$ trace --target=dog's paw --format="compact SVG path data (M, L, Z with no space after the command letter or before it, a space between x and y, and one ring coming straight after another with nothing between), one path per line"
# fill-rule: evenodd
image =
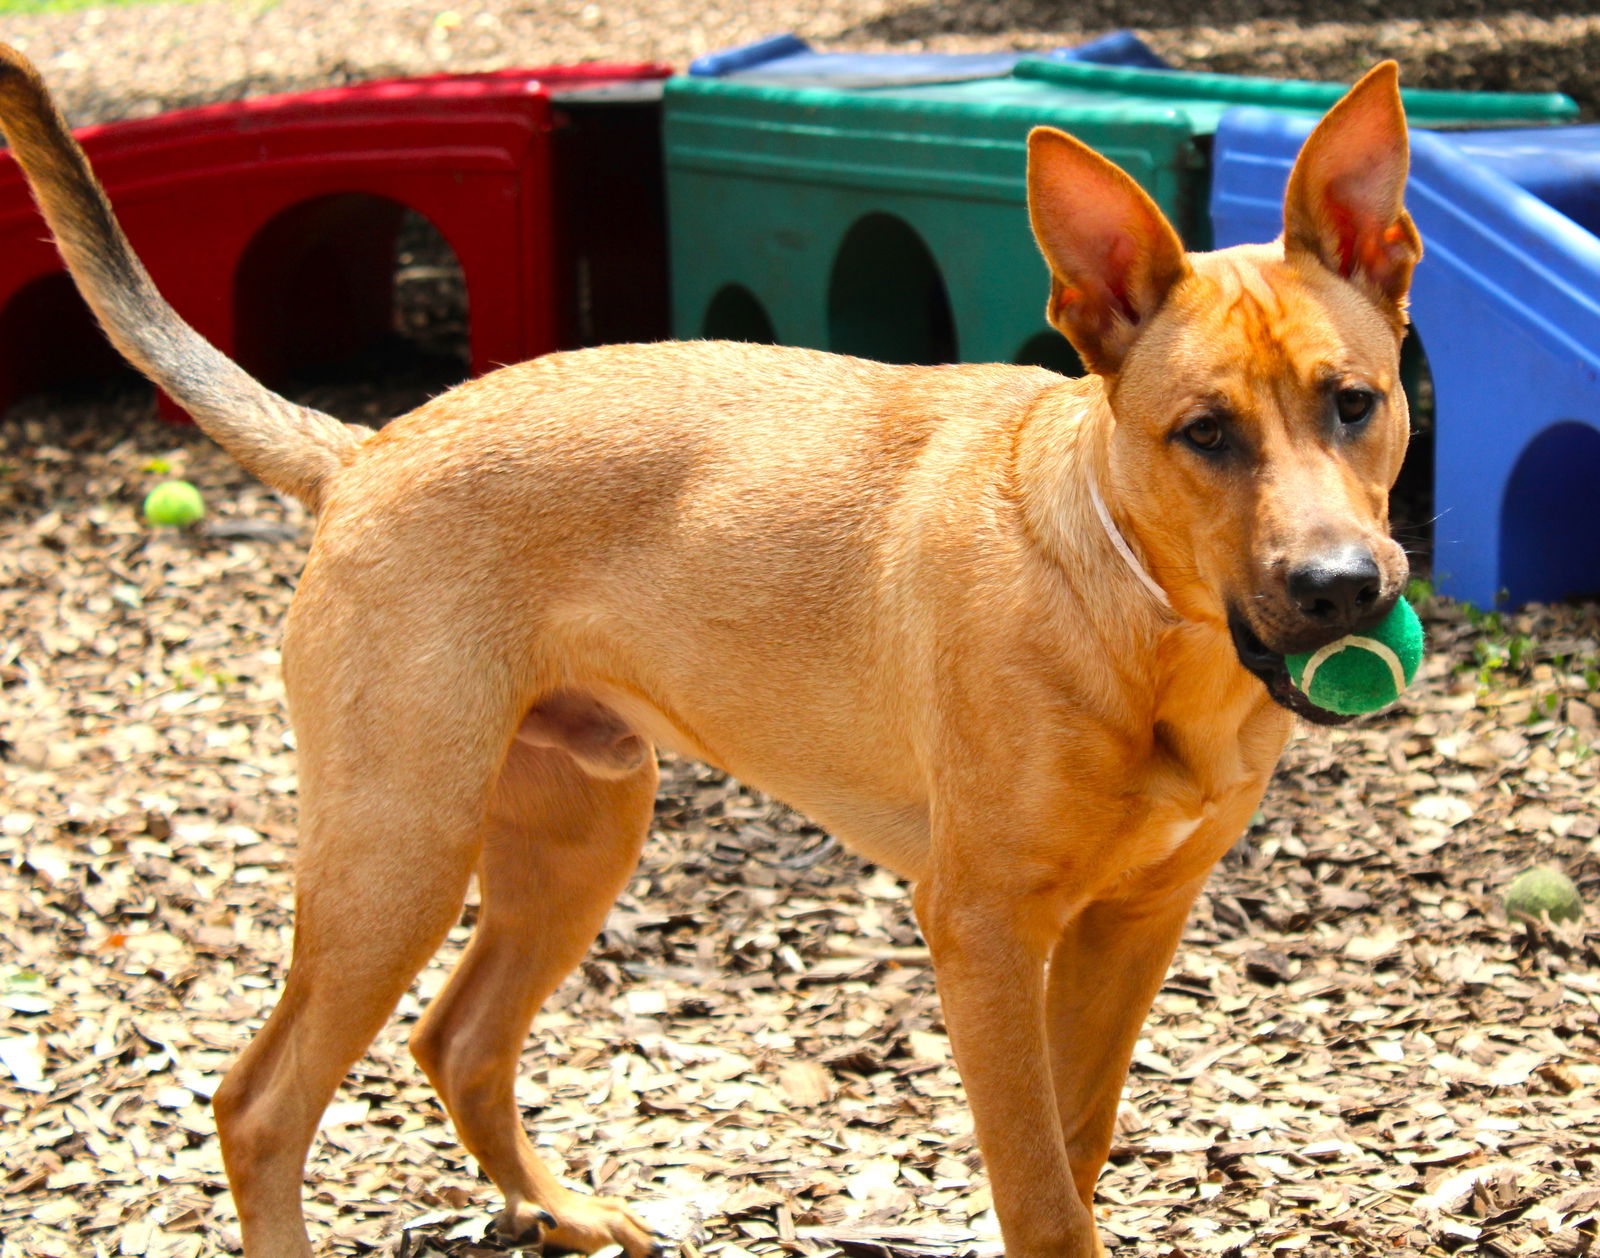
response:
M658 1240L641 1220L619 1200L572 1195L550 1209L525 1201L509 1206L495 1220L495 1232L504 1244L515 1247L537 1248L551 1254L570 1253L589 1255L612 1246L621 1246L628 1258L656 1258L662 1251Z

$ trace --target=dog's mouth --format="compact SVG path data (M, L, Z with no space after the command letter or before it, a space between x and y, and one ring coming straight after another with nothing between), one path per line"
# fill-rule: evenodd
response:
M1241 664L1262 681L1270 697L1279 705L1313 723L1325 725L1343 725L1353 720L1355 716L1336 713L1315 705L1294 684L1289 674L1283 653L1271 649L1253 631L1241 613L1230 610L1228 620L1232 641Z

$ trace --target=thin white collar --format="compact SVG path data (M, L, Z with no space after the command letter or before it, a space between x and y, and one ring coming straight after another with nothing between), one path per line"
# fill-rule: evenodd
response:
M1091 471L1088 476L1088 487L1092 502L1099 519L1112 544L1136 577L1158 603L1169 612L1174 610L1166 593L1145 569L1112 519L1100 493L1094 476Z

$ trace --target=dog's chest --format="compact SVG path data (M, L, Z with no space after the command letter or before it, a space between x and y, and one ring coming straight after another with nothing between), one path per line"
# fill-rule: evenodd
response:
M1264 790L1264 785L1239 788L1213 798L1191 800L1186 807L1173 803L1149 812L1142 823L1134 827L1122 847L1120 864L1126 877L1149 883L1152 893L1170 884L1183 884L1203 875L1228 848L1242 834Z
M1203 872L1244 832L1265 791L1276 757L1268 747L1232 741L1224 743L1189 747L1191 754L1178 754L1171 743L1146 766L1143 806L1124 846L1126 867L1185 879Z
M1212 818L1214 809L1206 808L1193 817L1173 819L1155 828L1155 832L1147 836L1147 842L1150 848L1149 859L1155 861L1163 860L1182 850Z

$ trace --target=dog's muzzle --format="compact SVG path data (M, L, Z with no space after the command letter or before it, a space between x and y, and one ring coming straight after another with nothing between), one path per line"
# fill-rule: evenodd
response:
M1315 705L1294 684L1290 677L1283 653L1272 650L1253 631L1241 613L1230 609L1228 620L1232 641L1241 664L1263 682L1271 698L1281 706L1311 722L1324 725L1343 725L1353 720L1355 716L1336 713Z

